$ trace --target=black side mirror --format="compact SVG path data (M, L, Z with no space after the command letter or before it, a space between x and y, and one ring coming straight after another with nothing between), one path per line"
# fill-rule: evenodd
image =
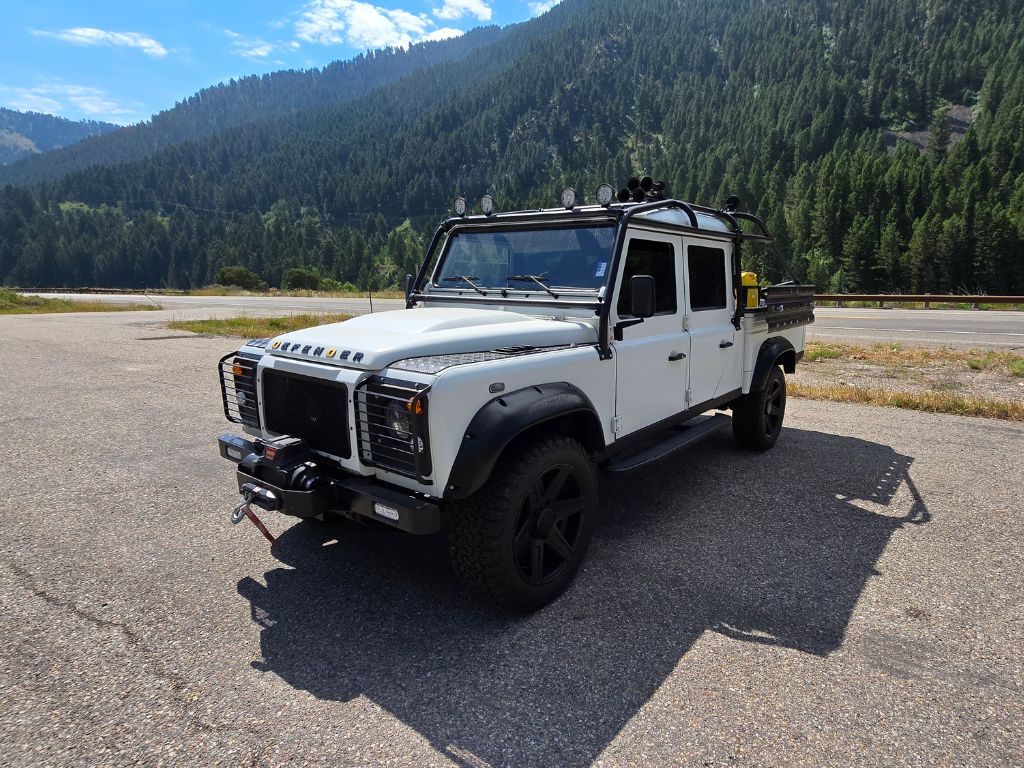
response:
M630 300L631 313L635 318L647 318L655 315L655 282L653 277L649 275L634 275L630 281Z
M415 278L410 274L406 274L405 285L406 308L408 309L412 307L412 303L410 299L410 296L412 292Z

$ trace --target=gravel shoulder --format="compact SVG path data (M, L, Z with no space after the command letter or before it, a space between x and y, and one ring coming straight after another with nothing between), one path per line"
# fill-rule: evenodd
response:
M870 355L826 359L808 360L799 365L794 380L807 385L828 387L837 385L913 393L944 392L954 393L968 397L1002 401L1024 403L1024 377L1015 375L1004 363L987 361L983 351L974 355L965 355L980 368L971 368L964 360L936 358L911 361L880 361L871 359Z
M1020 765L1024 760L1024 582L1024 515L1018 493L1024 426L1014 423L792 399L783 438L769 454L742 453L723 433L695 452L625 479L602 482L602 518L585 571L563 599L530 617L498 615L468 600L454 583L441 537L417 538L350 525L318 526L267 516L283 547L275 560L256 530L227 522L234 501L231 468L216 455L215 436L224 430L214 368L235 341L168 332L157 313L0 318L0 368L7 405L0 417L6 469L0 488L0 733L6 765L507 766Z

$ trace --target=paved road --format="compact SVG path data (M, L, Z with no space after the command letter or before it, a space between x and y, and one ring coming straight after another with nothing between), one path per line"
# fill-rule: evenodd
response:
M809 338L818 340L833 339L859 344L886 342L898 342L909 346L940 345L963 347L987 347L1024 350L1024 312L1000 311L865 309L819 308L815 310L816 321L809 329Z
M509 618L465 599L451 578L442 537L417 538L360 527L299 524L267 516L283 547L275 560L252 526L231 526L232 468L216 456L213 437L224 429L213 368L232 341L167 333L152 316L124 314L0 317L3 471L0 493L0 730L5 765L587 766L765 766L1017 766L1024 763L1024 581L1024 518L1019 483L1024 425L836 404L792 400L785 435L768 455L743 453L723 433L696 453L602 486L602 517L586 569L561 601L531 616Z
M866 344L891 341L911 345L944 345L962 347L986 347L1024 350L1024 312L993 311L867 309L820 308L816 310L816 322L809 330L809 337L818 340L838 340L858 344ZM369 302L364 299L337 299L229 296L225 297L117 295L90 295L58 294L63 297L119 303L142 303L153 301L183 317L218 317L242 313L265 315L313 312L341 312L359 314L369 311ZM405 304L399 300L374 299L374 311L401 308Z

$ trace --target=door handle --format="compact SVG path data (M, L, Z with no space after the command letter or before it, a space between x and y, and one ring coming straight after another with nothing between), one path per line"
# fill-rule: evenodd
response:
M668 361L673 362L681 360L686 357L685 353L680 352L676 353L673 353L668 356Z
M721 349L728 348L733 346L733 342L731 341L725 340L721 340L719 346Z

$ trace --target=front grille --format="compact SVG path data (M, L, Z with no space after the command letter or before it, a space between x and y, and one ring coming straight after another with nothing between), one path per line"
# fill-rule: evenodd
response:
M426 385L372 377L357 389L355 395L357 437L360 459L364 464L381 468L426 483L431 471L427 415ZM408 415L409 433L407 437L396 433L390 423L395 411Z
M232 353L220 359L218 368L225 416L229 421L256 428L260 426L259 410L256 383L256 374L258 359L242 354Z
M298 375L273 369L265 369L262 378L262 394L266 428L272 432L305 439L311 449L342 458L350 458L351 452L348 425L347 387L342 384Z

